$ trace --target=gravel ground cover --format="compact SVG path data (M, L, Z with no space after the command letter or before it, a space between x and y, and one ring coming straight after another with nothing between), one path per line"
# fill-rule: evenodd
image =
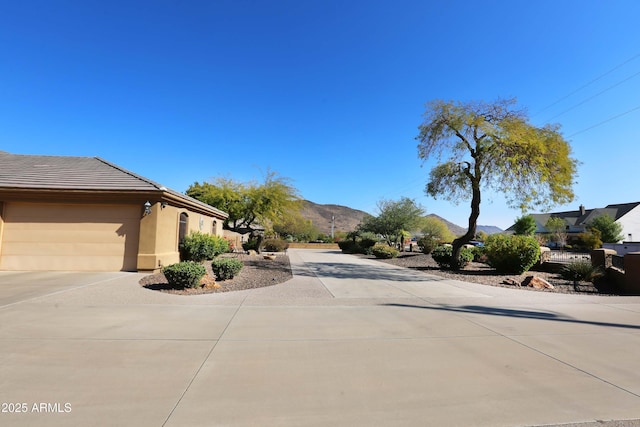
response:
M377 259L379 261L436 275L450 279L458 280L493 286L514 288L514 285L506 284L506 281L511 280L517 283L521 283L529 276L536 276L545 280L553 285L555 289L535 289L528 287L518 287L519 289L543 292L605 294L615 294L611 286L606 283L598 283L597 287L590 283L581 282L575 290L573 283L562 278L559 274L542 271L536 271L532 270L519 275L509 274L499 274L487 264L472 262L464 270L458 271L441 270L431 256L417 252L403 252L395 259ZM372 255L365 258L375 259Z
M284 282L292 278L291 268L288 255L282 254L275 254L275 259L267 259L262 255L230 254L223 255L240 259L244 264L243 269L233 279L221 281L215 281L213 272L211 268L211 262L206 262L207 275L205 278L206 286L195 289L174 289L170 287L166 279L162 273L146 276L140 281L141 285L147 288L164 292L178 294L195 294L228 292L270 286Z
M472 262L463 271L449 271L440 269L430 255L414 252L405 252L393 259L377 259L372 256L360 255L361 257L450 279L471 282L485 285L514 288L514 285L506 284L508 280L521 284L528 276L536 276L546 280L553 285L555 289L535 289L528 287L516 287L524 291L614 295L614 290L605 283L599 283L597 287L590 283L582 282L575 290L573 284L561 278L559 274L541 271L530 271L519 275L499 274L486 264ZM275 259L265 259L263 255L229 254L224 256L234 257L243 261L244 266L240 273L231 280L215 281L210 262L205 264L209 275L205 278L206 285L202 288L192 289L172 289L162 273L146 276L139 282L143 287L168 293L185 294L219 293L270 286L284 282L292 278L289 258L286 254L278 253Z

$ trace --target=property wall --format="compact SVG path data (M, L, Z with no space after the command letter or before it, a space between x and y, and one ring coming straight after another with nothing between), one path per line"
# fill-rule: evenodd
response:
M640 242L636 243L615 243L617 244L604 243L603 246L604 249L610 249L615 251L618 255L622 256L628 253L633 252L640 252Z
M138 271L156 271L163 267L180 261L179 250L179 232L180 214L185 212L188 216L188 233L198 231L204 233L222 236L222 218L204 215L190 210L169 205L162 207L161 203L156 203L151 208L151 213L141 219L138 265Z

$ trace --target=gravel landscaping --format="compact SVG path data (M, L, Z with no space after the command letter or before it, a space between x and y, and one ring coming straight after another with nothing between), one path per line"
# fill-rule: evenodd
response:
M559 274L542 271L536 271L532 270L519 275L509 274L499 274L487 264L472 262L461 271L453 271L441 270L430 255L414 252L402 252L396 259L377 259L372 256L362 256L368 258L402 267L416 270L450 279L471 282L485 285L515 288L541 292L607 294L615 294L611 286L606 283L598 283L597 287L590 283L581 282L575 291L573 283L561 278ZM535 276L545 280L553 285L554 289L536 289L529 287L521 287L505 283L508 282L522 284L528 276Z
M360 255L361 257L451 279L493 286L516 288L525 291L590 294L615 295L613 289L605 283L599 283L597 287L590 283L581 282L576 290L571 282L561 278L558 274L541 271L529 271L520 275L506 274L497 274L492 268L485 264L472 262L464 270L455 272L440 269L430 255L414 252L405 252L393 259L377 259L372 256ZM265 259L264 255L228 254L223 256L234 257L243 261L244 266L240 273L231 280L215 281L210 262L204 264L209 274L205 279L205 286L195 289L172 289L162 273L145 276L139 283L146 288L174 294L192 294L219 293L270 286L284 282L292 278L289 257L285 254L277 253L274 259ZM506 282L522 284L528 276L534 276L544 279L553 285L554 289L536 289L529 287L520 287Z
M292 278L290 263L288 255L277 253L274 259L265 259L264 255L228 254L222 256L237 258L244 262L244 267L233 279L221 281L215 281L213 272L211 268L211 262L204 262L208 273L205 279L206 286L195 289L174 289L169 286L167 281L162 273L145 276L139 283L146 288L169 293L189 295L193 294L216 293L235 291L270 286L284 282Z

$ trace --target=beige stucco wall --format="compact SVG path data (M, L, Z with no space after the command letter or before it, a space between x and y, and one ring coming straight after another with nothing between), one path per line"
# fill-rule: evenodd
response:
M160 202L151 206L151 214L145 216L141 219L140 230L140 238L138 260L138 271L156 271L163 267L180 261L178 245L180 214L184 212L188 215L188 234L195 231L222 236L222 227L223 219L199 213L183 208L167 205L163 208Z

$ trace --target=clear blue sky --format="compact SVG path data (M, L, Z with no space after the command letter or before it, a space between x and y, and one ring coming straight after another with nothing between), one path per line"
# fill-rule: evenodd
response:
M559 123L580 162L575 203L554 210L601 207L608 204L640 201L637 171L640 149L640 2L580 0L495 1L315 0L238 0L66 1L0 0L0 149L18 154L98 156L181 192L191 184L223 175L239 181L261 180L268 168L290 179L303 197L318 203L342 204L375 214L378 200L411 197L431 212L465 227L469 212L468 202L457 205L428 198L423 191L432 163L420 166L415 141L425 102L438 98L448 100L493 100L499 97L517 97L534 124ZM521 212L507 208L502 197L485 194L479 223L507 228Z

